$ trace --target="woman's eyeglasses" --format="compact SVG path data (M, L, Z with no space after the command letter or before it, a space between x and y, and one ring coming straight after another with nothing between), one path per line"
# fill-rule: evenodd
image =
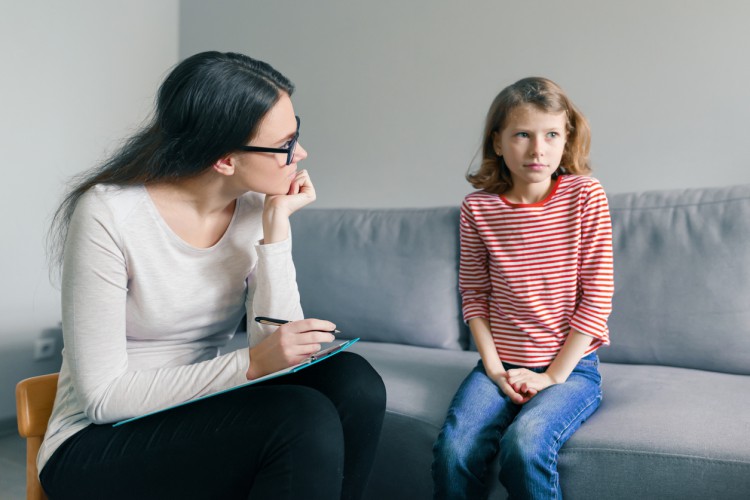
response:
M299 136L300 120L299 116L295 116L297 125L296 131L288 146L284 148L274 148L254 146L241 146L237 148L240 150L250 152L285 153L287 156L286 165L290 165L292 162Z

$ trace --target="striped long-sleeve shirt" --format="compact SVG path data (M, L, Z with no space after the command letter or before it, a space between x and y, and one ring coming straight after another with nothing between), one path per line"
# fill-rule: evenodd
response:
M513 204L500 195L479 191L467 195L461 209L461 246L459 280L465 322L477 317L489 319L496 349L502 361L528 367L548 366L560 350L571 328L594 338L586 354L609 343L607 320L610 313L613 290L612 230L607 198L599 182L594 178L570 175L559 176L546 199L534 204Z

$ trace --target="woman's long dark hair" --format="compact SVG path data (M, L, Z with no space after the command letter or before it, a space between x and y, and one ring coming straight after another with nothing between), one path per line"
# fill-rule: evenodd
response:
M154 115L149 124L125 142L117 152L101 165L83 173L73 179L72 187L54 214L48 236L48 245L51 265L56 268L61 265L63 249L69 224L78 201L85 192L96 184L137 185L193 177L203 172L226 154L244 144L256 134L260 121L278 100L282 92L291 95L294 89L293 84L267 63L236 53L204 52L188 57L174 68L159 88Z

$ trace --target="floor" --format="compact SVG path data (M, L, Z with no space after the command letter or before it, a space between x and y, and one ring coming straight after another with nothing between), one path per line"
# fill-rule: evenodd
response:
M25 491L25 457L26 453L25 442L16 432L0 434L0 499L5 500L22 500L26 498Z

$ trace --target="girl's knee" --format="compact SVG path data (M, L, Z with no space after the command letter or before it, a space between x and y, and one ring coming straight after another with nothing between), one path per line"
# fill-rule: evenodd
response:
M540 457L544 455L544 450L549 448L554 437L549 435L546 427L543 422L523 421L519 421L510 426L501 439L500 446L501 462L508 460L513 461L519 461L523 463L531 463Z
M457 440L452 428L445 426L439 434L433 446L433 454L436 461L447 462L454 462L456 458L462 455L460 441Z
M433 447L433 475L443 475L449 473L449 471L461 470L466 469L470 454L465 446L462 446L461 442L454 439L441 433Z
M534 464L544 460L548 457L550 452L554 447L554 436L551 436L538 426L520 425L512 425L505 434L500 441L500 461L501 465L507 467L507 464L512 463L516 466L525 466L534 467Z
M496 451L496 447L488 448L482 445L484 441L474 434L465 432L467 429L453 426L447 423L439 435L433 447L433 453L436 468L443 467L447 470L475 470L478 465L486 462Z

